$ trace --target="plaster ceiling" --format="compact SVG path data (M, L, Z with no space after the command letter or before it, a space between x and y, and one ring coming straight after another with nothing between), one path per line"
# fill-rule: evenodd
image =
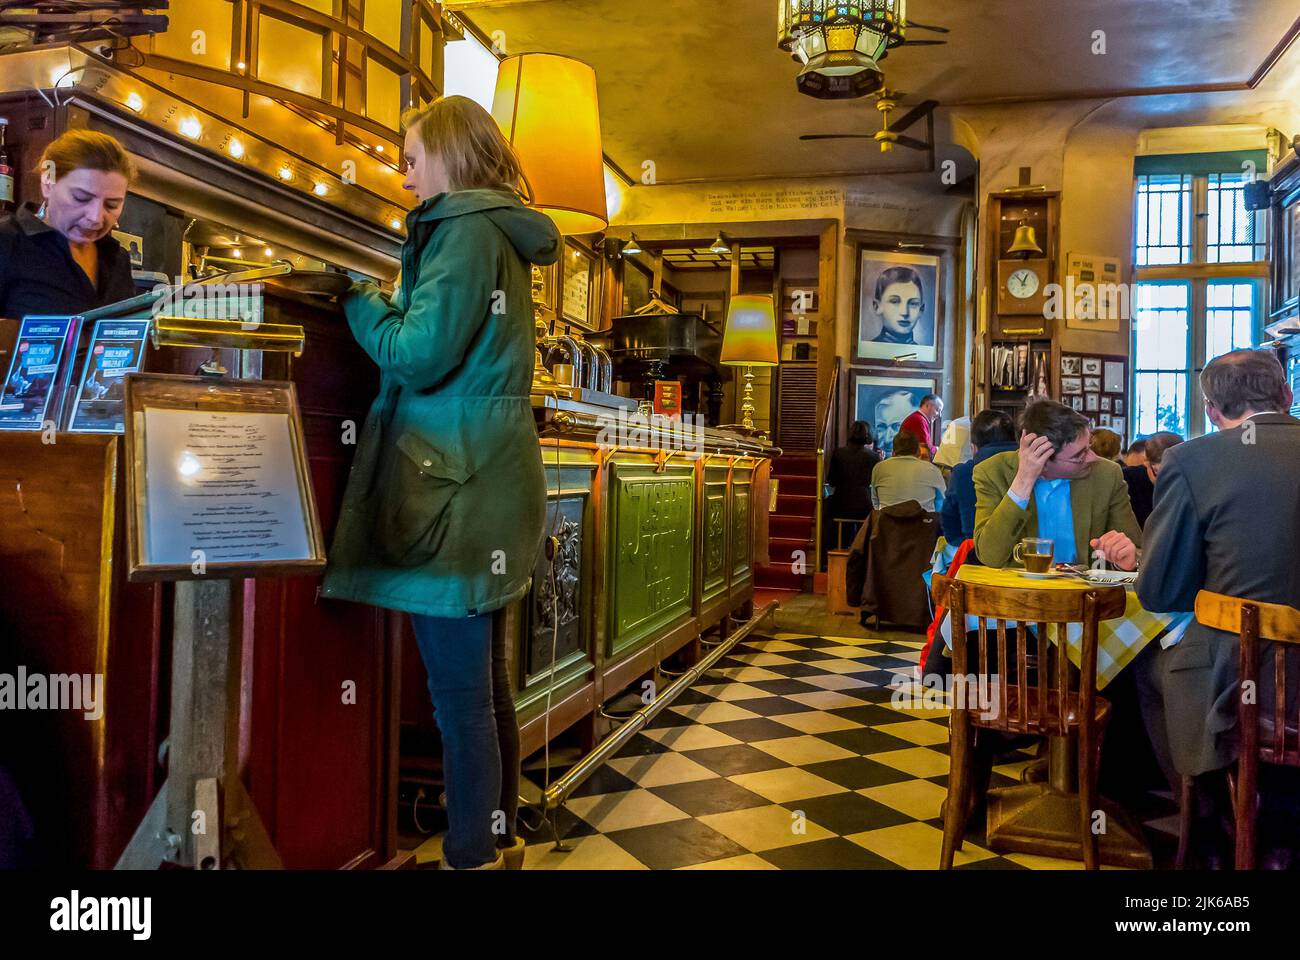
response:
M776 46L776 0L730 0L709 4L693 0L464 0L445 4L487 35L502 30L508 54L544 50L572 55L591 63L597 70L606 156L638 180L646 160L654 162L657 183L797 176L913 172L929 169L927 153L903 149L882 155L874 141L800 142L801 133L874 133L881 124L872 99L822 103L795 91L796 64ZM945 107L1009 101L1102 98L1138 94L1133 109L1162 113L1161 103L1188 96L1187 88L1218 87L1217 101L1249 101L1256 93L1245 89L1297 22L1297 4L1284 0L911 0L907 9L912 20L949 27L946 46L899 48L882 62L888 85L907 94L900 111L921 99L936 99ZM937 122L940 160L956 149L942 139L947 123ZM1104 31L1106 54L1093 54L1097 30ZM922 122L907 132L925 138ZM1296 60L1298 41L1287 59ZM917 30L915 38L935 37Z

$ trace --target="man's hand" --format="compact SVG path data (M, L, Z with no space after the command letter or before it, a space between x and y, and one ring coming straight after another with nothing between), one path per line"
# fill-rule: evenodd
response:
M1137 560L1137 548L1131 539L1124 533L1112 530L1090 541L1090 546L1101 553L1106 561L1120 570L1131 571L1136 568Z
M1049 438L1027 432L1020 438L1019 451L1019 467L1010 488L1011 492L1020 500L1026 500L1032 495L1035 483L1039 478L1047 462L1055 453Z

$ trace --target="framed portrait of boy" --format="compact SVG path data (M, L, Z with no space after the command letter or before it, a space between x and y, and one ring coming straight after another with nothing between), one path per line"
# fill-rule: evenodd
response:
M864 245L858 248L857 281L857 322L855 330L855 360L862 362L898 361L917 366L938 366L941 362L939 346L941 333L941 257L937 255L874 249Z

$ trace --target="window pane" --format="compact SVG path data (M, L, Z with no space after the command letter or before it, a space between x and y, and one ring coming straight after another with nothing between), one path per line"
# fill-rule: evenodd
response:
M1244 186L1247 181L1244 174L1213 174L1208 177L1207 212L1207 263L1246 262L1265 259L1264 211L1247 211L1244 204Z
M1206 332L1206 363L1223 354L1238 349L1252 348L1258 345L1256 316L1257 284L1251 281L1209 281L1207 289ZM1205 433L1215 432L1216 428L1203 413Z
M1136 413L1132 437L1146 436L1162 430L1172 431L1186 438L1187 432L1186 416L1188 375L1184 373L1164 372L1137 372L1135 376Z
M1175 283L1144 283L1136 285L1136 301L1133 314L1134 363L1135 369L1187 371L1188 366L1188 330L1190 306L1190 284L1179 282Z
M1172 430L1186 436L1187 394L1189 376L1189 334L1191 287L1188 282L1153 282L1136 284L1133 330L1134 386L1131 437L1143 436L1162 430Z
M1135 225L1135 261L1138 266L1191 262L1191 227L1192 177L1185 175L1162 175L1138 175L1137 182Z

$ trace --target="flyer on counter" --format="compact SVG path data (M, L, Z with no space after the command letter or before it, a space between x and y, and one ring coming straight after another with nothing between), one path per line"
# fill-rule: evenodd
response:
M70 317L36 316L22 320L12 359L0 395L0 430L41 430L45 424L59 381L58 374L74 319Z
M121 433L124 429L124 390L125 376L140 371L150 320L101 320L96 322L81 377L78 383L69 429L73 432Z

